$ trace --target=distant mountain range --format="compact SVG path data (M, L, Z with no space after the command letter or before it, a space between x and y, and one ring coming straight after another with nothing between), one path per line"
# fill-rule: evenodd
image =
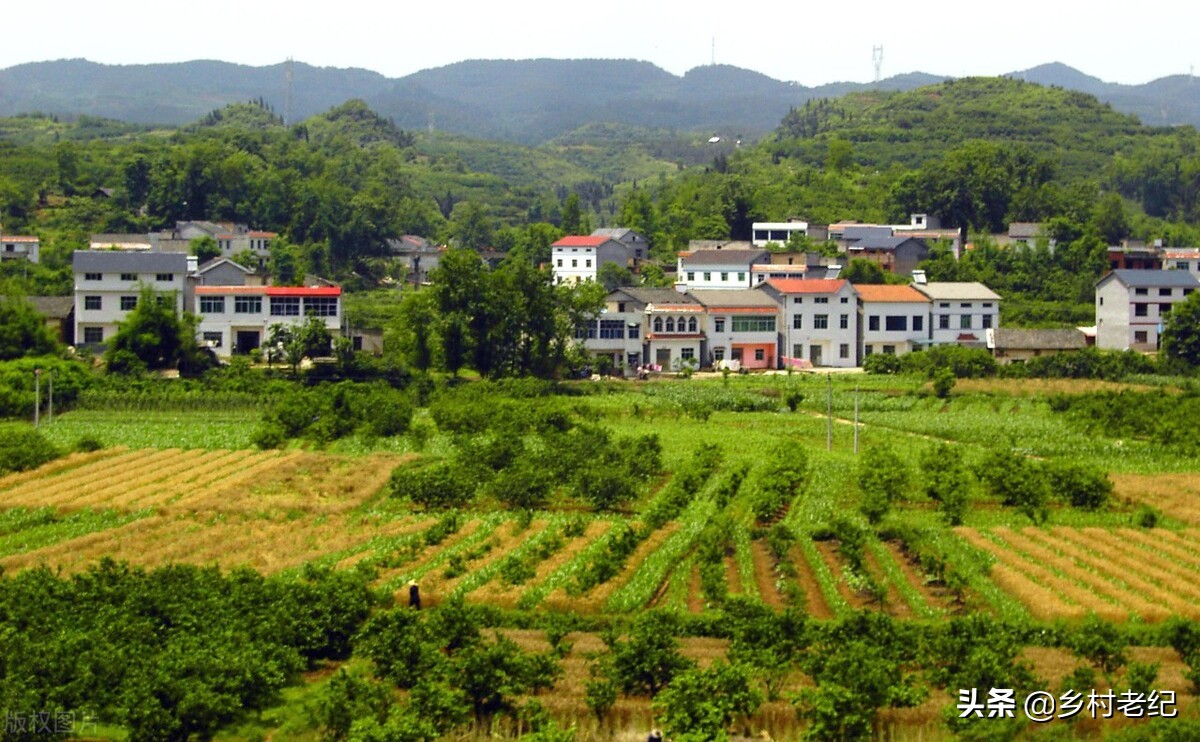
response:
M679 77L646 62L627 60L466 61L394 79L366 70L321 68L299 63L254 67L214 61L112 67L78 59L24 64L0 71L0 117L35 111L63 116L88 115L141 124L179 125L194 122L208 112L232 102L261 99L291 121L298 121L354 98L364 99L374 110L407 130L432 128L475 137L539 144L594 122L608 122L647 127L725 133L753 139L775 128L789 109L813 98L834 97L865 89L908 90L948 79L923 73L894 76L875 84L839 83L810 87L779 81L755 72L726 65L700 66ZM1200 125L1200 82L1189 76L1173 76L1134 86L1108 83L1056 62L1008 75L1019 79L1089 93L1150 125Z

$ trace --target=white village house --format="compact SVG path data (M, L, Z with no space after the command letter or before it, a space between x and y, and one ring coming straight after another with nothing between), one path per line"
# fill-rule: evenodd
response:
M73 256L75 314L74 337L78 345L98 345L104 343L116 333L118 324L136 307L143 286L165 296L172 296L177 314L189 310L192 305L191 287L188 280L189 256L182 253L132 253L120 251L75 251Z
M815 367L820 366L850 368L859 365L857 292L855 287L843 279L771 279L766 286L766 291L775 296L782 306L784 363L793 365L805 360Z
M342 292L339 287L201 286L194 288L199 318L198 339L221 357L248 353L266 343L273 325L298 326L307 321L309 317L319 317L333 336L339 334L342 314L341 300Z
M855 287L859 296L859 307L862 317L862 345L864 357L877 353L891 355L901 355L927 347L930 339L930 298L909 285L873 285L861 284Z
M974 347L984 347L986 343L986 329L999 327L999 310L1000 296L981 283L975 282L935 282L923 283L919 280L912 286L930 299L931 305L932 330L929 337L932 344L957 344Z
M1097 282L1095 294L1096 310L1096 346L1102 349L1119 350L1131 349L1145 351L1158 350L1166 317L1174 303L1182 301L1200 286L1200 282L1194 274L1181 270L1142 270L1118 269L1110 272Z

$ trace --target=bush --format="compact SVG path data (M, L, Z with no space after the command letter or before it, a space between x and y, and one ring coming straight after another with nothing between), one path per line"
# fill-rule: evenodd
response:
M863 364L863 368L866 373L873 374L885 374L889 375L898 373L901 369L901 362L899 357L891 354L873 354L866 357Z
M420 467L402 466L394 470L389 481L389 491L393 497L409 500L428 509L445 509L461 507L469 503L473 498L476 488L476 481L459 467L449 462L440 462Z
M1101 508L1106 504L1113 491L1113 485L1105 472L1082 465L1066 462L1048 462L1044 467L1051 492L1074 507L1079 509L1094 510Z
M86 436L79 439L75 444L73 448L76 452L84 453L97 451L104 448L103 442L94 437Z
M12 472L17 472L36 468L62 455L60 451L33 428L18 424L0 424L0 475Z

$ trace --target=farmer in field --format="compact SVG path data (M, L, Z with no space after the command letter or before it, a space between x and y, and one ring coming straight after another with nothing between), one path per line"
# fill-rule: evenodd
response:
M419 588L418 584L414 581L410 581L408 584L409 596L409 607L417 610L421 610L421 602Z

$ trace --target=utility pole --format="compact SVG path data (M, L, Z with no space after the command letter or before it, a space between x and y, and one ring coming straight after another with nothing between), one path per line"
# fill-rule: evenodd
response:
M36 367L34 371L35 379L35 398L34 421L34 425L35 429L39 427L40 399L40 381L41 369Z
M832 431L833 427L832 414L832 379L831 375L827 373L827 450L832 450Z
M52 369L47 372L49 389L48 392L49 399L48 412L49 412L48 419L48 424L53 426L53 372Z
M854 422L854 453L858 454L859 432L859 386L856 382L855 395Z

